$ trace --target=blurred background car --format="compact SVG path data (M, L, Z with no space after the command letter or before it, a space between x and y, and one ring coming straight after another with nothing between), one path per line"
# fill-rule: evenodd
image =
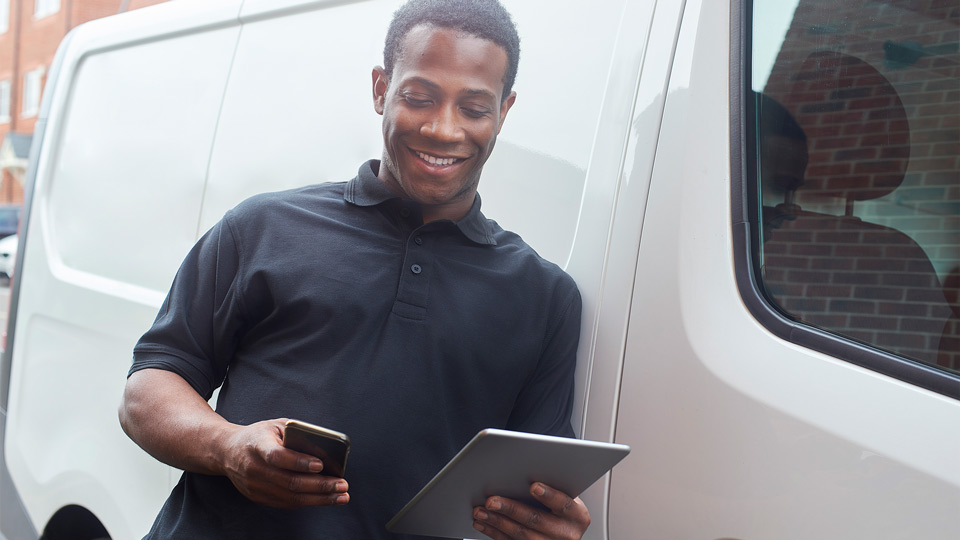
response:
M17 234L13 234L0 239L0 277L12 278L14 271L14 266L18 248L19 238Z
M22 208L22 204L0 204L0 238L6 237L17 233Z

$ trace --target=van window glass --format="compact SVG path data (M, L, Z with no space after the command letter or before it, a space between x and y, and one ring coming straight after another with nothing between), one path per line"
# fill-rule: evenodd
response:
M754 108L755 190L755 257L761 286L768 300L787 316L805 324L953 373L960 373L960 126L960 11L956 3L931 0L756 0L753 5L751 88L747 103Z

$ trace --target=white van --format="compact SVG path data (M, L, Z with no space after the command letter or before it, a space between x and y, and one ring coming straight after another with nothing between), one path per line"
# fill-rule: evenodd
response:
M652 0L524 2L507 1L523 39L517 100L480 182L485 212L570 272L585 298L573 426L583 438L630 444L632 454L583 496L594 517L588 539L960 539L960 177L957 12L952 2L863 2L859 0ZM50 73L33 147L0 389L3 447L0 532L9 539L141 538L180 474L154 460L122 434L116 412L135 342L152 322L179 263L196 239L230 208L251 194L352 177L361 161L379 156L382 140L369 89L371 67L380 63L385 31L395 0L198 0L171 2L82 25L66 38Z

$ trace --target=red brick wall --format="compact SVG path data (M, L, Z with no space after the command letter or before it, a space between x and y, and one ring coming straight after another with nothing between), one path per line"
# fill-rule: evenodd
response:
M154 5L164 2L168 0L131 0L129 3L128 9L131 10L137 9Z
M122 4L122 0L72 0L70 4L71 27L73 27L89 21L107 16L117 14Z
M796 193L796 203L819 216L800 213L770 233L764 246L766 282L777 302L790 314L809 323L922 360L960 369L957 336L943 330L951 313L945 276L957 270L960 250L960 124L960 4L953 0L801 0L764 92L787 107L808 136L809 163L804 184ZM855 218L828 217L823 214L844 214L850 200ZM884 195L889 204L869 202Z
M960 370L960 351L953 330L945 331L946 324L952 315L942 284L925 253L911 238L895 229L865 222L859 219L800 211L790 215L777 227L771 228L764 244L764 280L767 290L786 311L806 323L925 362Z
M960 195L960 56L955 45L960 41L960 3L941 0L801 0L784 44L764 92L784 104L792 112L809 137L810 166L807 172L807 186L797 194L811 204L835 195L823 185L864 185L899 175L902 165L910 164L905 179L895 195L902 201L920 201L929 209L941 204L939 215L955 215ZM829 62L838 53L860 59L864 65L852 66L844 73L846 80L825 81L808 75L817 63ZM936 54L922 56L910 65L896 65L885 59L885 43L892 41L900 44L913 41ZM950 227L931 221L931 233L943 230L960 231L955 219ZM947 258L956 260L952 250Z
M23 98L23 75L41 66L45 68L44 83L59 43L69 30L85 22L118 13L123 0L61 0L60 10L56 13L40 19L34 19L35 0L10 0L11 6L10 29L0 36L0 80L10 80L12 85L11 122L0 124L0 142L10 130L29 135L34 131L36 117L21 117ZM0 179L0 203L23 201L23 187L13 181L12 176L5 171ZM160 3L167 0L130 0L126 10L132 10ZM19 14L20 35L16 35L15 28Z
M13 175L7 170L2 170L2 182L0 182L0 203L19 203L24 201L24 188L22 184L14 179Z
M13 62L15 23L16 6L11 4L10 8L11 12L9 16L9 27L7 31L0 35L0 80L8 79L12 76L13 70ZM0 124L1 130L4 124Z
M12 96L16 91L16 78L14 72L14 64L13 60L15 48L15 19L17 6L11 4L10 8L9 23L9 27L7 31L0 35L0 80L10 81ZM0 142L12 128L13 121L0 123ZM15 106L11 103L10 112L12 118L15 112Z
M26 117L21 115L24 98L24 75L29 72L41 67L45 69L44 82L57 47L67 30L67 16L62 2L61 8L57 13L38 19L34 19L35 0L27 0L22 2L20 45L19 74L17 82L17 97L14 108L18 116L17 127L17 133L33 133L36 116Z

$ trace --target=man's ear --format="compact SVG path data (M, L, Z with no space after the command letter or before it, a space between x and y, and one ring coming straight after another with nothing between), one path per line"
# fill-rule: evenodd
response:
M516 99L517 95L515 91L512 91L508 97L504 100L500 107L500 112L499 123L497 129L498 135L502 127L508 112L513 105Z
M386 97L388 82L387 76L384 69L380 66L373 67L372 76L372 90L375 111L382 116L384 112L384 105Z

